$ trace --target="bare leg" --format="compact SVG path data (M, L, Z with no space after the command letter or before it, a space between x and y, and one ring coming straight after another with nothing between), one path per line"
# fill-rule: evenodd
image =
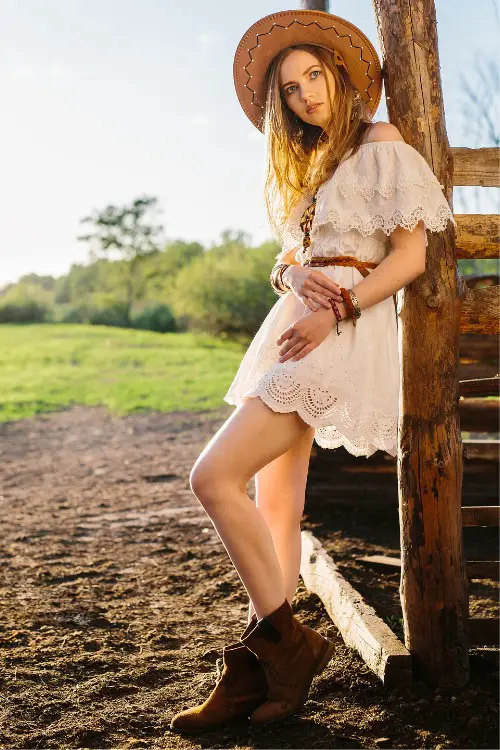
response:
M286 597L291 604L297 588L301 561L301 529L300 525L304 509L307 479L311 449L316 428L311 427L289 450L265 466L255 475L256 503L270 530L284 580ZM250 598L248 613L248 622L250 622L255 609Z
M258 617L262 618L277 609L286 598L285 584L269 527L258 509L245 491L249 480L266 465L290 449L310 428L296 412L284 413L273 412L259 397L246 399L231 415L207 444L197 460L190 474L191 489L208 514L227 551L254 606Z

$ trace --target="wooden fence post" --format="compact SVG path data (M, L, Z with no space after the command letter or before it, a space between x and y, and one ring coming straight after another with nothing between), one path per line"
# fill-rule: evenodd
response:
M401 539L401 598L406 646L413 656L414 673L434 685L445 687L459 687L469 680L467 579L463 552L461 506L463 462L459 414L459 374L458 349L461 303L453 225L449 224L445 232L438 235L428 232L427 266L424 274L398 293L398 339L401 380L398 438L398 484ZM447 137L441 86L434 0L373 0L383 61L383 71L389 119L401 132L404 138L424 156L442 184L448 199L452 194L453 160Z

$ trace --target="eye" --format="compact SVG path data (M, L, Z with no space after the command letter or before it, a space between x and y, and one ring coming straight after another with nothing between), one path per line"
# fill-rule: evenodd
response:
M289 88L285 90L285 92L287 95L291 93L295 87L296 86L290 86ZM310 72L310 76L314 74L315 73L321 73L321 70L315 69L317 70L313 70ZM315 80L315 79L316 78L312 79Z

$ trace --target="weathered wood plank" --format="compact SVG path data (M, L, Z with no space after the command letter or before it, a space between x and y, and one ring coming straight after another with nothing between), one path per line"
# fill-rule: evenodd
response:
M469 581L473 578L480 579L484 579L499 580L499 561L466 561L466 569ZM380 570L387 570L392 572L397 569L401 568L401 557L392 557L384 555L369 555L365 556L356 557L356 560L370 567Z
M494 286L483 288L467 289L462 300L462 304L460 322L460 331L463 333L476 333L494 335L498 335L500 331L500 286Z
M333 560L327 553L318 539L310 531L302 530L302 553L300 573L307 589L318 595L343 638L346 644L354 648L365 662L387 687L412 685L412 664L411 655L394 633L383 621L339 571Z
M496 440L464 439L463 442L463 450L462 454L465 459L469 460L478 459L490 461L499 461L500 457L500 441Z
M500 579L500 574L499 561L467 561L467 574L469 579L487 579L497 581Z
M469 289L480 288L484 288L494 286L498 286L500 283L500 276L495 273L490 273L486 274L478 274L468 275L463 277Z
M500 219L498 214L453 214L457 223L456 232L456 259L497 259L500 255Z
M369 555L357 557L354 559L364 564L377 569L397 568L401 568L401 557L393 557L386 555L381 555L375 554L373 555Z
M500 526L500 506L462 506L462 512L463 526Z
M460 333L459 338L459 381L488 378L496 377L500 372L500 354L497 337L483 335L475 333ZM496 394L492 393L487 395L499 395L498 392Z
M459 404L461 430L472 432L484 432L495 433L500 432L500 402L488 399L467 398L469 399L460 399Z
M486 360L494 362L498 364L500 357L498 343L494 339L475 334L460 334L459 339L459 350L460 358L466 361L472 360L477 362Z
M456 146L451 148L451 152L453 161L453 186L475 186L500 187L500 149L497 147L486 147L474 148L460 147Z
M496 377L465 380L461 380L459 384L459 389L460 397L473 397L496 396L500 396L500 376L494 376Z
M459 367L459 377L460 381L490 378L496 377L500 370L499 363L489 362L486 360L479 363L461 361ZM485 340L489 339L493 340L494 337L482 336ZM494 393L488 395L499 395Z

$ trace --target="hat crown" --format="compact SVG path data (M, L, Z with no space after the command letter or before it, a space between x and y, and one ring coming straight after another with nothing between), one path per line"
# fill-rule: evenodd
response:
M263 131L266 96L266 76L269 66L280 51L295 44L309 43L334 51L335 62L345 68L353 84L367 105L370 115L374 115L380 100L382 84L381 67L378 55L370 41L360 29L345 19L323 11L295 10L286 10L266 16L257 21L245 32L236 49L233 65L233 73L236 92L241 105L248 117L259 130Z

